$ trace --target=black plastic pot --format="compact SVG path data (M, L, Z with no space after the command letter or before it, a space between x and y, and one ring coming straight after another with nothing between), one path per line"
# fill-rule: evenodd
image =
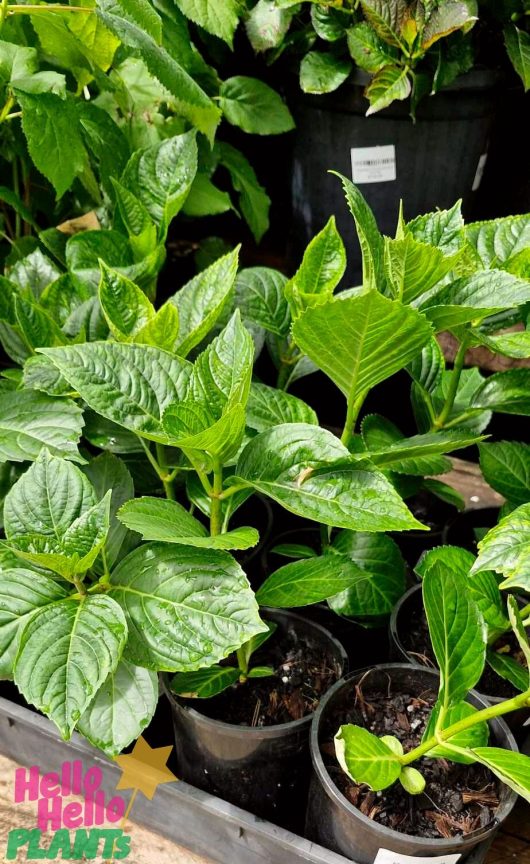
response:
M200 700L181 699L170 692L167 678L163 678L164 686L172 707L179 776L196 787L292 830L302 828L310 776L309 733L312 716L308 715L296 721L265 727L238 726L212 719L198 710ZM293 613L281 610L264 610L264 617L278 624L278 635L293 627L300 633L309 635L313 641L322 643L322 656L327 655L340 676L347 667L347 660L343 647L324 628Z
M400 634L407 625L402 622L422 614L421 590L422 586L420 584L409 589L397 603L392 613L389 624L390 655L392 660L403 661L421 666L426 665L428 661L419 654L411 654L404 645ZM519 736L523 726L530 716L530 709L524 708L506 715L505 722L515 735ZM508 698L508 694L503 695L482 691L480 680L477 686L481 698L491 704L498 704ZM498 677L491 671L495 678ZM515 689L512 695L516 695Z
M386 161L379 176L396 178L378 182L362 182L361 191L374 211L381 232L394 237L400 200L405 201L405 218L410 219L421 213L451 207L461 197L466 215L470 212L488 149L488 140L496 111L498 78L495 73L477 70L462 76L444 91L421 101L414 124L410 118L408 102L398 102L370 117L364 116L369 105L362 92L370 78L359 70L335 93L322 96L304 95L295 87L289 102L298 127L294 142L291 186L292 198L292 258L297 261L308 242L333 213L349 250L349 260L345 288L359 283L361 275L360 256L357 243L352 247L354 232L353 221L345 203L339 180L327 173L331 168L355 180L373 177L373 169L377 171L377 153L357 154L357 161L365 159L363 175L353 172L351 151L371 147L394 147L395 163L388 151L379 151Z
M506 786L501 787L500 802L495 819L490 825L462 837L437 840L417 837L392 830L365 816L345 798L334 783L324 763L321 752L321 743L336 732L334 716L339 716L355 699L355 687L363 677L363 691L369 700L370 689L388 689L390 681L395 688L403 687L411 694L419 695L429 689L436 690L438 686L438 672L406 664L390 664L351 673L332 687L323 699L314 717L311 733L311 753L314 772L309 799L306 830L310 838L360 864L372 864L381 848L398 855L425 858L455 854L460 854L464 861L479 844L490 839L511 811L518 796ZM495 719L490 724L491 740L495 745L517 751L515 739L502 720ZM472 690L468 700L478 708L488 707L482 698Z

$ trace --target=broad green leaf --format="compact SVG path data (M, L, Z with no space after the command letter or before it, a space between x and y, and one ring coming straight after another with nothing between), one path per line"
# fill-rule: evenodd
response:
M396 58L396 52L380 38L370 24L365 21L355 25L347 30L347 39L349 52L359 68L371 73L379 72L384 66L395 63Z
M130 473L124 462L112 453L106 452L90 460L83 470L90 481L98 500L102 500L110 489L112 493L110 504L110 525L104 548L105 557L108 567L112 567L118 559L119 554L127 535L127 531L117 517L118 510L128 501L134 497L134 484Z
M115 669L108 677L82 715L77 723L76 729L94 745L110 756L116 756L140 736L142 732L149 724L154 714L158 700L158 679L154 672L121 659Z
M530 444L507 441L484 443L479 444L481 470L485 480L499 493L515 504L523 504L530 501Z
M467 589L466 579L458 567L451 566L451 560L448 555L443 562L438 560L429 567L423 576L423 599L433 648L440 671L440 683L439 702L444 712L451 706L464 700L469 690L478 682L484 669L486 644L486 626L478 607Z
M529 685L528 676L528 669L523 666L510 656L488 648L486 656L488 663L497 675L511 683L518 691L523 692L527 690Z
M384 534L372 534L349 531L340 531L334 539L332 546L335 553L332 557L339 559L348 557L364 574L349 588L328 599L328 604L337 614L349 617L378 617L389 614L405 590L405 564L398 546L392 539Z
M146 344L173 353L178 340L179 326L179 316L177 307L170 303L166 303L155 312L154 317L143 326L134 336L134 341L138 344Z
M287 281L286 277L278 271L271 268L261 267L254 267L241 270L237 276L236 287L236 304L240 310L243 320L247 320L272 333L281 336L287 333L290 325L290 311L284 292Z
M330 432L308 424L282 424L259 434L249 442L241 454L235 471L237 479L277 501L288 510L327 525L365 531L404 530L422 527L412 516L387 479L379 472L363 465L348 463L349 451ZM337 469L333 464L341 459L341 467ZM318 467L319 473L315 478L311 476Z
M507 52L516 72L520 77L523 83L526 92L530 87L530 35L524 30L515 26L513 23L504 29L504 38Z
M24 364L23 377L24 388L31 390L37 390L52 396L75 396L73 389L63 377L53 363L46 357L40 355L29 357Z
M389 3L384 0L362 0L361 5L364 15L375 31L387 44L392 45L399 48L402 47L399 37L403 21L407 15L408 11L407 3L403 0L396 0L396 2Z
M384 265L384 240L377 226L374 214L358 188L346 177L333 171L341 180L348 207L354 219L362 254L363 270L363 285L365 289L374 288L382 290L385 282Z
M502 588L522 587L526 591L529 584L528 567L530 560L530 503L520 506L499 521L478 544L479 554L472 571L476 573L485 570L493 570L502 574L506 580L500 584Z
M300 423L318 425L318 419L312 408L300 399L275 388L256 382L252 382L246 412L246 425L257 432L262 432L271 427L286 423Z
M499 580L492 571L481 571L473 573L468 573L474 562L472 558L468 566L467 583L472 596L478 607L486 623L488 630L488 643L509 629L510 624L508 619L503 595L499 590Z
M276 674L275 669L269 666L259 666L251 668L248 672L248 679L257 678L270 677Z
M184 357L205 338L228 306L233 295L233 290L237 273L239 247L216 261L209 267L199 273L168 301L177 307L180 327L176 351L180 356Z
M432 9L422 33L421 47L425 52L437 41L458 30L468 31L478 19L478 8L476 0L448 0Z
M465 427L477 434L483 432L487 427L491 419L491 411L474 406L475 395L480 392L485 380L479 369L475 368L464 369L461 375L453 405L448 421L453 422L459 418L458 426ZM431 394L432 405L435 413L439 413L442 409L448 394L451 383L451 372L447 371L442 373L441 382Z
M115 216L115 225L118 220L118 214L127 232L131 247L137 260L149 255L152 248L157 242L157 228L147 208L137 195L127 189L113 177L112 181L114 194L116 198L117 212Z
M2 567L0 571L0 678L13 678L13 666L18 647L20 633L33 614L39 609L68 596L66 588L55 579L48 575L20 568L6 569Z
M67 340L60 328L40 305L34 302L16 295L14 305L15 317L23 339L31 350L41 347L46 347L65 344Z
M465 231L469 230L469 225L464 230L464 222L461 211L461 201L458 201L450 210L439 210L426 214L418 216L406 224L406 233L411 235L418 241L441 249L445 255L452 255L459 252L463 249L466 238Z
M279 8L275 5L274 0L259 0L249 12L245 24L246 34L253 49L257 53L262 52L280 45L289 28L292 17L292 13L287 10Z
M40 249L37 249L18 261L9 271L9 279L21 288L25 289L25 293L39 300L48 286L57 280L61 273L51 259L42 253Z
M304 253L302 262L296 273L284 288L284 294L288 301L291 308L291 312L297 317L308 307L319 305L330 299L345 272L346 264L346 255L344 245L336 227L334 215L332 216L324 228L312 239Z
M208 668L192 672L181 672L174 676L171 682L171 691L179 696L187 698L211 698L227 689L239 680L240 672L237 667L214 665Z
M0 394L0 462L9 460L18 462L36 459L45 446L53 453L79 462L83 461L77 450L77 446L81 433L83 422L82 410L70 399L56 399L33 390Z
M261 586L256 595L257 602L263 606L284 608L305 606L325 600L343 591L356 591L356 587L359 582L359 591L363 590L363 584L369 580L368 574L363 570L347 555L336 555L331 553L290 563L273 572Z
M347 398L348 404L352 403L376 385L407 365L421 350L431 335L431 327L420 313L395 301L389 300L374 290L360 296L343 299L339 297L323 306L307 309L293 325L293 335L298 345L333 381Z
M35 614L22 632L14 671L15 682L26 700L52 719L58 727L64 739L69 739L76 724L101 686L117 666L127 638L127 627L124 614L117 603L107 595L88 595L81 600L70 598L54 602Z
M439 745L435 747L427 754L429 758L449 759L454 762L465 764L472 764L474 760L471 754L469 757L451 750L450 744L460 748L471 748L488 745L489 731L487 723L480 722L448 739L448 746ZM457 723L477 713L478 709L469 703L463 701L455 704L447 710L442 727L444 730ZM434 735L437 720L439 713L439 707L435 707L431 715L423 736L423 741Z
M484 269L497 268L527 248L530 241L530 215L519 215L469 224L465 227L466 238L477 254Z
M184 15L209 33L222 39L231 46L238 23L240 8L237 0L176 0L178 6Z
M167 444L168 438L162 427L161 418L167 405L185 398L192 366L184 360L159 349L150 346L107 342L94 343L53 349L42 349L42 353L49 357L76 391L93 410L110 420L143 437Z
M315 31L320 38L328 42L335 42L344 37L346 32L346 28L351 22L350 16L348 11L339 9L341 3L334 5L320 5L320 3L316 3L311 6L311 22Z
M183 213L188 216L197 217L212 215L217 215L228 211L232 209L232 202L229 194L215 186L211 181L206 174L198 173L195 177L189 193L183 206Z
M487 747L475 747L472 751L472 755L482 764L484 765L504 783L526 800L530 802L530 757L522 754L501 748Z
M349 58L340 57L330 52L310 51L302 60L300 67L300 87L305 93L323 94L335 91L348 77L352 69L352 64Z
M257 605L245 575L233 558L225 551L159 544L144 544L128 555L112 573L110 595L124 608L130 631L125 655L130 661L154 670L179 671L194 671L221 660L265 627L259 617Z
M348 723L340 728L334 739L336 756L340 765L350 778L356 783L368 785L373 791L379 791L392 785L400 776L402 769L402 765L398 754L384 741L363 728Z
M452 270L455 264L455 256L445 256L442 250L416 240L411 234L407 234L403 239L392 239L385 237L385 269L389 285L395 298L400 299L404 303L409 303L417 297L432 288Z
M262 81L246 76L234 76L223 82L219 92L219 103L228 122L242 129L247 133L263 135L276 134L287 132L293 129L295 124L289 110L278 93Z
M16 80L18 78L30 76L37 72L39 67L38 54L36 49L32 47L27 47L3 40L0 43L0 82L4 85Z
M471 401L471 408L486 409L508 414L530 415L530 368L518 368L495 374L486 379L482 385L475 393Z
M154 316L154 308L144 293L135 284L115 270L111 269L101 262L101 271L102 275L99 290L99 299L111 332L117 341L131 341L137 333L151 321Z
M423 554L414 569L414 571L422 580L429 568L438 563L446 568L455 571L459 577L467 577L473 564L475 559L472 553L466 549L460 547L444 545L429 550Z
M260 184L253 168L250 163L242 153L231 145L225 142L217 142L216 148L219 152L219 161L228 171L235 191L239 193L239 207L253 234L258 243L269 228L269 219L270 199L266 191Z
M99 415L87 408L85 412L85 426L83 432L85 439L91 443L94 447L117 454L133 454L144 453L141 440L133 433Z
M230 462L240 449L245 430L245 411L242 405L237 404L224 410L217 419L210 411L204 408L193 399L168 407L164 415L163 425L169 439L173 445L182 448L185 452L192 450L206 452L224 464Z
M365 115L369 116L387 107L395 101L407 99L411 92L411 82L409 76L408 70L399 66L389 65L376 72L371 82L367 88L365 94L371 104Z
M480 271L468 277L462 277L441 288L422 305L421 309L435 326L437 331L450 328L471 321L475 322L507 309L522 305L530 300L530 281L521 279L501 270Z
M181 208L189 192L197 171L197 147L193 131L164 140L150 148L134 153L126 168L121 181L124 186L135 193L157 225L162 226L162 231L166 231L171 221Z
M126 45L140 53L143 61L151 73L172 95L176 111L212 140L221 115L219 110L205 92L163 46L159 45L144 28L126 18L127 9L130 5L128 0L99 0L97 14L110 30ZM189 2L205 2L205 0L189 0Z
M478 329L473 329L471 332L474 339L480 344L485 346L495 353L512 358L519 359L526 359L530 357L530 330L492 335Z

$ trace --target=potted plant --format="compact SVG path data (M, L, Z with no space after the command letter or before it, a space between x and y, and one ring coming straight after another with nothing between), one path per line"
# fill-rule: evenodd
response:
M479 842L492 834L514 806L517 793L529 799L529 757L518 754L515 742L501 718L529 704L529 684L524 692L491 707L472 690L482 674L485 661L485 621L467 586L466 576L448 560L438 559L425 571L423 583L423 599L439 672L400 665L369 669L345 679L326 695L316 716L311 741L315 780L308 818L313 835L362 864L371 864L383 848L393 855L467 857ZM516 601L508 599L509 621L528 664L530 650Z

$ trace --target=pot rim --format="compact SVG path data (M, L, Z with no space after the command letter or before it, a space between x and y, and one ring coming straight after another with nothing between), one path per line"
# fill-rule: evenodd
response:
M352 680L374 669L385 671L390 670L398 670L408 672L412 669L421 670L422 673L439 678L439 671L409 663L388 663L351 671L333 685L323 697L313 717L310 739L310 749L313 768L318 781L326 794L341 811L348 816L359 820L368 828L374 829L382 836L382 846L386 839L390 842L393 838L407 836L414 837L414 841L426 850L434 847L442 853L447 849L454 850L455 844L464 844L468 837L478 838L483 834L485 838L508 817L519 796L506 785L507 794L504 802L501 801L490 826L460 837L456 836L450 839L422 838L415 835L406 835L378 823L366 816L345 798L333 782L324 764L319 745L319 731L322 718L329 702L339 689L348 685ZM494 719L501 724L511 750L519 752L515 738L503 720L499 717ZM469 694L485 707L489 707L484 697L475 690L470 690Z
M174 673L165 672L160 674L163 689L171 704L184 711L192 717L195 723L204 727L222 730L224 735L229 735L233 737L249 736L259 739L274 739L310 725L315 714L309 714L296 720L265 727L254 727L229 723L209 717L197 709L183 703L176 695L171 692L169 685L169 675ZM288 609L278 609L270 607L260 607L265 616L275 617L274 615L296 621L303 621L304 625L324 636L333 647L342 665L341 681L348 669L348 658L342 643L323 626Z

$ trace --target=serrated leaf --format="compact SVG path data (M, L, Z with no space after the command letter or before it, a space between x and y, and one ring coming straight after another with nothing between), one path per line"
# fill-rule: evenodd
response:
M290 313L284 290L288 280L282 273L271 268L263 267L254 267L241 270L238 274L235 287L236 293L236 304L240 310L243 320L248 320L270 332L280 336L288 332L290 321Z
M68 598L49 605L35 615L26 626L20 637L20 645L15 664L15 682L26 700L52 719L65 739L69 739L76 724L94 696L118 663L127 638L127 627L124 614L117 603L110 596L90 595L82 599Z
M26 389L42 391L50 396L74 396L73 389L63 377L53 363L47 357L41 356L31 356L26 361L24 365L23 376L23 384Z
M530 802L530 757L520 753L500 748L488 747L475 747L472 752L477 761L484 765L504 783L526 800Z
M113 453L105 452L94 458L84 467L83 471L90 481L99 501L111 490L110 513L109 511L110 524L104 547L106 563L110 567L114 566L119 557L120 551L127 536L127 531L117 518L118 510L128 501L134 497L134 484L130 473L125 463Z
M472 329L471 334L478 343L485 346L494 353L508 357L518 359L526 359L530 357L530 331L526 330L518 332L498 334L491 335L478 329Z
M130 630L125 659L155 670L178 671L193 671L221 660L265 627L259 617L257 605L245 575L233 558L224 551L159 544L146 544L129 554L112 573L110 594L124 609Z
M391 288L393 296L405 303L409 303L417 297L432 288L455 267L455 256L445 256L442 250L416 240L411 234L407 234L403 239L393 239L385 237L385 268L388 282Z
M388 746L388 744L365 729L348 723L340 728L334 739L336 756L341 767L354 782L365 784L374 791L379 791L390 786L400 777L402 765L398 754Z
M523 504L530 501L530 444L507 441L489 443L483 443L479 444L481 470L485 480L499 493L515 504Z
M279 134L290 131L295 125L289 110L277 92L260 80L245 76L235 76L224 81L221 86L219 93L219 103L228 122L242 129L247 133L264 135L273 134Z
M179 316L177 308L170 303L166 303L156 311L154 317L143 326L134 336L134 341L138 344L146 344L173 353L178 340L179 326Z
M447 459L440 458L442 454L449 453L472 445L481 440L479 436L469 433L446 430L434 433L428 433L386 442L376 435L373 428L375 420L384 421L374 414L365 419L363 426L363 434L368 452L358 454L359 459L367 458L380 468L414 476L442 473L450 469Z
M304 56L300 65L300 86L303 92L317 94L323 94L333 92L346 81L352 69L352 64L349 58L340 57L330 52L311 51Z
M94 745L110 756L116 756L140 736L142 732L149 724L154 714L158 700L158 680L155 672L131 664L122 658L114 671L109 675L77 723L76 729Z
M365 21L357 24L347 30L347 36L348 48L351 55L358 67L370 73L376 73L386 65L394 63L396 59L396 52L386 43L381 39L369 23Z
M527 248L530 242L530 215L516 215L493 220L468 224L465 229L466 239L475 251L481 263L484 268L497 268Z
M405 530L420 527L384 475L365 466L349 462L349 451L330 432L308 424L282 424L259 434L249 442L240 456L235 472L237 479L277 501L290 511L325 524L362 531ZM317 467L320 472L314 477L310 476ZM341 459L340 469L333 465Z
M37 574L33 571L16 567L12 569L2 567L0 573L0 678L13 678L13 666L18 647L20 633L37 610L67 596L66 587L50 576L43 573Z
M219 418L192 399L168 408L164 415L163 422L164 428L172 444L186 451L193 450L206 452L226 464L238 453L244 436L245 426L245 411L242 405L235 405L224 410Z
M478 321L507 309L522 305L530 300L530 281L521 279L501 270L478 271L469 277L462 277L443 287L422 304L421 309L434 325L437 331L448 329L470 321Z
M33 390L0 394L0 461L22 461L35 460L45 446L53 453L79 462L83 461L77 449L83 423L81 409L70 399L56 399Z
M346 268L346 255L344 245L336 227L335 219L332 215L326 225L311 241L305 251L302 262L296 273L284 287L284 295L288 301L291 308L291 312L297 317L308 307L321 304L330 298L343 276Z
M262 52L280 45L289 28L292 16L291 12L277 7L273 0L259 0L249 12L245 24L246 33L253 50L257 53Z
M402 47L399 37L402 23L408 12L407 3L403 0L399 0L390 4L384 0L362 0L361 5L363 13L375 31L385 42L398 48Z
M367 117L387 107L395 101L400 101L405 99L411 94L411 83L407 69L397 66L388 65L376 72L371 82L365 92L365 96L369 100L370 106L366 112Z
M471 401L471 408L491 410L508 414L530 415L530 368L519 368L491 375L474 394Z
M50 316L44 311L40 305L20 296L16 296L14 304L15 317L22 337L32 352L35 348L66 344L67 340L60 328Z
M60 277L61 273L53 262L37 248L29 254L17 261L15 265L9 269L9 278L11 282L23 289L29 296L33 295L35 299L40 300L48 286Z
M504 29L504 38L507 52L515 70L521 79L526 92L530 87L530 34L512 24Z
M456 31L461 30L468 32L478 18L478 9L476 0L445 0L447 1L433 9L427 20L422 33L421 45L422 51L427 51L434 43Z
M499 587L506 588L520 587L527 591L530 584L530 574L528 565L530 561L530 502L520 506L501 519L497 525L488 532L478 545L479 553L472 572L476 573L485 570L493 570L504 575L504 580Z
M349 557L332 553L289 563L273 572L260 587L256 595L257 602L261 605L282 608L299 607L321 602L343 591L354 590L355 583L362 583L368 580L368 575Z
M523 666L510 656L496 651L492 649L488 649L486 655L487 661L495 673L503 679L507 681L520 692L525 692L528 688L529 684L528 679L528 669Z
M262 432L271 427L285 423L300 423L318 425L318 419L312 408L300 399L277 389L257 382L252 382L246 412L246 425L257 432Z
M101 280L99 288L99 300L112 334L117 341L132 341L136 334L152 320L155 314L153 306L143 291L123 275L107 266L104 262L101 262Z
M177 5L186 17L202 27L209 33L222 39L232 47L234 34L238 24L239 5L237 0L177 0Z
M406 224L406 233L411 235L418 241L441 249L445 255L451 255L460 252L464 246L469 225L464 230L464 222L461 211L461 201L459 201L448 210L439 210L418 216Z
M174 676L170 686L173 693L185 698L212 698L227 689L238 681L240 676L239 669L229 666L214 665L206 669L200 669L194 672L181 672Z
M391 538L383 534L371 534L341 530L333 540L333 549L340 558L347 556L363 572L364 578L359 578L352 587L328 599L328 604L335 613L348 617L378 617L389 614L397 601L405 592L405 564L398 546Z
M107 342L97 342L54 349L42 349L42 353L49 357L76 391L93 410L110 420L143 437L163 443L168 443L168 437L163 429L161 421L164 410L170 404L185 398L192 366L187 361L150 346Z
M363 285L365 289L374 288L381 291L384 286L385 279L384 268L384 243L383 238L377 226L374 214L358 188L347 177L335 172L341 181L348 207L354 219L362 254L363 270Z

